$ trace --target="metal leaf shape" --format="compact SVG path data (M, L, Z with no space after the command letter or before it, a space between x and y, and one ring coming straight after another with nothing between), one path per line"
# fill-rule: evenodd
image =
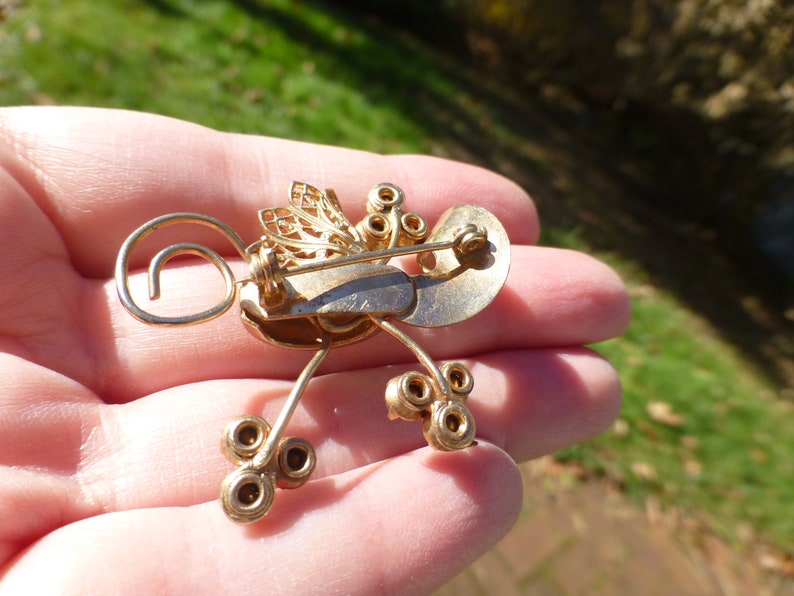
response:
M331 189L325 193L310 185L299 182L293 182L291 189L290 207L280 207L261 210L258 214L265 231L264 235L282 267L296 266L321 259L328 259L360 253L367 249L357 231L344 215L338 200Z

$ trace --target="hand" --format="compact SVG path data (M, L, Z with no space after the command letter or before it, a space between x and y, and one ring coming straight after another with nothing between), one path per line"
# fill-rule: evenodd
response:
M607 428L620 408L620 386L613 368L583 345L616 336L626 327L629 308L624 285L609 268L580 253L534 246L540 229L532 201L510 181L475 167L430 157L387 156L281 140L218 133L191 124L143 114L90 109L18 108L0 110L0 459L0 593L28 593L49 588L62 593L216 593L250 588L266 592L425 592L444 583L506 534L519 512L522 494L518 463L587 439ZM177 329L149 327L133 319L118 302L112 270L120 244L138 226L156 216L183 210L211 215L227 223L249 243L259 238L258 209L286 204L293 179L335 189L351 222L362 218L367 191L376 183L389 181L406 190L406 208L424 216L431 227L448 206L467 202L489 208L506 226L513 242L512 267L506 286L491 306L470 320L443 329L407 329L437 360L464 359L474 374L476 388L467 402L476 419L479 445L458 452L436 453L426 446L418 423L387 420L383 394L388 378L417 367L409 352L384 333L362 343L333 350L306 392L287 432L308 439L317 450L318 466L309 482L295 491L279 491L271 513L258 524L239 526L227 520L216 501L221 480L234 468L219 451L220 431L227 420L249 412L272 421L309 355L256 342L232 312L199 326ZM162 298L184 312L208 307L222 290L213 266L182 261L166 272ZM133 264L137 284L148 261L145 246ZM162 249L170 230L151 241Z

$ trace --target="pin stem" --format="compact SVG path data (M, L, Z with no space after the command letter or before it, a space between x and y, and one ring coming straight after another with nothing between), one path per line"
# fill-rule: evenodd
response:
M363 253L335 258L297 266L286 269L280 270L281 277L286 277L319 271L337 267L341 267L353 264L375 261L384 258L390 258L453 248L456 243L456 239L447 241L410 246L391 248L374 251L367 251Z

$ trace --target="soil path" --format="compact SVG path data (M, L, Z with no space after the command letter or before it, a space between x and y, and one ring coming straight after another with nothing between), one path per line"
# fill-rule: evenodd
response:
M522 465L525 492L523 512L513 530L485 555L437 592L436 596L471 596L524 594L561 595L588 594L611 595L639 594L648 595L766 595L794 593L794 578L778 569L774 570L775 558L758 549L736 550L703 529L696 521L665 513L651 506L644 511L632 504L625 495L601 480L578 480L568 468L559 466L549 457Z

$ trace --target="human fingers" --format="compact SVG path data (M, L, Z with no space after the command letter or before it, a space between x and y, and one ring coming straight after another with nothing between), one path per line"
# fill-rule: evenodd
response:
M389 460L309 483L299 493L288 494L263 524L243 528L228 521L213 503L185 508L154 508L102 515L68 525L44 537L0 573L0 594L56 591L63 594L154 591L161 593L211 593L263 590L269 593L336 592L351 594L388 593L426 593L444 583L491 546L512 526L521 506L521 479L514 462L497 447L483 444L461 452L442 454L424 448Z
M291 388L292 381L231 380L205 382L176 387L121 406L105 406L85 388L41 368L19 362L18 375L32 381L16 395L28 415L0 418L0 463L15 466L5 470L0 497L5 506L0 513L1 543L26 545L59 525L106 512L166 506L188 506L216 499L222 478L234 469L218 448L221 430L228 421L246 413L274 422ZM494 443L519 462L592 438L610 425L620 406L620 385L614 370L594 352L581 349L508 351L465 362L475 377L475 387L467 402L476 422L478 439ZM308 440L317 452L317 467L312 478L320 479L394 457L425 445L420 423L388 420L383 391L389 379L411 369L403 365L324 375L311 382L285 433ZM273 510L284 507L280 490ZM57 434L47 433L53 427L60 428Z
M536 211L527 194L505 178L476 167L437 158L418 156L381 156L363 152L262 137L224 134L178 120L139 113L85 108L13 108L0 111L0 138L18 159L9 167L59 230L76 270L88 277L111 277L118 247L134 229L154 217L177 211L199 212L221 218L250 243L262 235L256 215L260 208L286 205L292 180L304 181L321 188L335 188L350 221L356 221L364 214L366 194L375 183L394 182L407 193L407 210L416 211L432 222L450 205L473 202L493 211L506 225L514 243L533 243L537 238L539 227ZM209 241L229 255L229 243Z
M445 328L429 329L406 327L406 331L435 357L448 359L510 349L572 346L598 342L620 334L625 328L629 315L629 304L624 284L610 268L581 253L548 248L514 247L513 265L506 285L492 305L471 319ZM172 385L214 378L255 376L294 378L305 364L306 358L299 352L257 343L247 332L240 318L231 313L206 324L178 330L147 326L130 317L119 303L112 283L95 287L102 296L88 302L106 308L107 315L96 312L88 330L95 343L108 346L95 352L101 361L92 363L89 373L98 377L91 383L107 401L125 401ZM208 266L178 269L167 274L166 281L171 294L163 293L165 312L182 314L207 307L215 297L212 293L215 272ZM359 344L334 350L322 369L327 372L410 361L412 356L385 333ZM133 279L135 289L145 291L145 277Z

